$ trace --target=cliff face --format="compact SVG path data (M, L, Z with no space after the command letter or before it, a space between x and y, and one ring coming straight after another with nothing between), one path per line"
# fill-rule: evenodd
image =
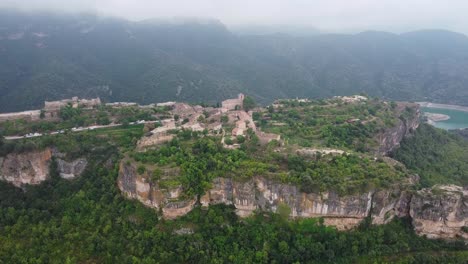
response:
M357 195L341 196L333 192L318 194L301 192L298 187L273 181L262 177L255 177L247 181L237 181L227 178L217 178L213 180L211 189L206 192L200 199L200 203L204 206L219 204L235 205L237 214L241 217L246 217L251 215L257 210L277 212L280 205L289 208L291 217L324 217L326 224L333 225L340 229L349 229L354 227L369 215L373 206L382 207L381 211L393 209L394 203L388 206L380 203L384 203L388 200L383 199L374 206L372 198L374 193L370 192ZM162 211L163 217L171 219L188 213L194 206L196 202L195 197L183 198L181 186L170 189L159 189L159 183L150 182L147 172L139 176L133 164L121 162L118 185L121 190L127 197L138 200L144 204Z
M120 163L118 185L121 191L129 198L138 200L147 206L161 210L165 218L172 219L186 214L192 210L196 202L196 197L182 199L181 196L182 192L182 188L179 186L164 189L160 188L159 183L154 183L150 180L149 173L138 174L136 168L132 165L123 161Z
M70 162L68 162L62 159L56 159L57 163L57 168L61 177L65 179L72 179L82 174L85 169L87 165L87 160L83 158L79 158Z
M431 189L425 189L418 192L412 197L410 207L410 215L413 220L413 224L417 233L422 235L426 235L430 238L449 238L462 237L468 240L468 233L466 229L468 228L468 188L463 189L462 187L450 185L448 186L436 186Z
M260 210L277 212L279 205L286 206L290 209L290 217L325 217L325 223L329 223L336 226L341 229L348 229L353 227L361 221L369 214L371 207L371 193L367 193L359 195L341 197L333 192L318 194L313 193L309 194L301 192L296 186L279 183L272 181L262 177L257 177L245 182L237 182L230 179L222 178L218 178L213 181L212 188L202 197L201 201L203 205L217 204L219 203L232 204L236 207L236 211L239 216L244 217L251 215L255 210Z
M387 154L399 146L403 138L408 135L413 131L419 126L420 114L420 107L416 104L401 103L397 106L400 108L405 109L400 111L406 111L406 107L411 110L413 113L406 116L402 115L399 119L397 124L393 127L384 131L384 132L378 135L379 146L378 153L383 155Z
M30 184L39 184L47 179L50 173L50 164L52 160L52 157L56 157L58 171L61 177L67 179L71 179L81 174L84 170L87 164L86 159L79 159L68 162L61 158L65 155L55 151L50 148L47 148L41 151L35 151L17 154L18 153L13 153L9 154L5 157L0 157L0 180L1 180L11 183L17 187Z
M456 186L445 186L413 192L405 191L405 186L396 186L390 190L383 190L355 195L341 196L333 192L328 192L320 194L301 192L296 186L280 183L261 177L255 177L247 181L237 181L227 178L217 178L213 180L211 188L200 199L201 206L207 206L217 204L235 205L237 214L241 217L251 216L256 210L263 211L278 212L278 208L282 207L290 209L290 217L323 217L325 224L334 226L341 230L345 230L353 228L360 224L366 217L371 217L372 224L386 224L395 217L402 217L411 216L417 234L426 235L432 238L448 238L463 237L468 239L468 234L463 232L463 227L468 225L468 191ZM171 219L184 215L193 209L196 203L196 197L183 197L181 186L170 189L160 189L158 183L151 182L147 173L139 175L132 164L122 162L120 166L120 173L118 183L119 187L127 197L138 200L147 206L159 209L164 218Z
M37 151L19 154L10 154L5 157L0 157L0 179L9 182L18 187L20 187L25 184L38 184L46 180L49 174L49 167L52 156L52 153L50 149L46 149L42 151Z

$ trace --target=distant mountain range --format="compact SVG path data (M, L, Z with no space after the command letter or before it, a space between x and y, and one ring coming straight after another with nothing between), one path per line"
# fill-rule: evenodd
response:
M155 20L136 22L112 18L101 18L89 15L77 15L27 14L0 10L0 112L21 110L41 107L44 100L54 100L73 96L88 97L100 96L104 101L133 101L144 103L167 101L171 100L214 103L242 92L252 96L262 103L267 103L277 98L294 97L324 97L362 93L394 100L420 100L444 103L468 105L468 39L465 35L441 30L424 30L397 35L383 32L365 32L353 35L341 34L313 34L301 36L282 34L236 34L231 32L221 23L214 21L189 21L167 22Z

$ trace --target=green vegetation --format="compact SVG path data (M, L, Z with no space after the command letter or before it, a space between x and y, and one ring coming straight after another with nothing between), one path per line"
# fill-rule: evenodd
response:
M245 96L245 97L243 101L243 109L248 112L249 111L253 109L254 107L255 109L256 104L255 100L251 97L249 96Z
M95 109L91 109L73 108L70 104L60 110L59 115L62 118L58 120L46 120L42 119L38 121L30 121L22 120L8 121L0 123L0 131L5 135L24 135L30 133L45 133L53 131L69 129L76 127L86 127L94 125L108 125L112 122L122 124L127 124L141 120L152 121L169 117L168 109L158 107L145 109L132 106L115 108L102 106Z
M407 173L403 168L355 151L339 154L301 156L295 152L297 144L282 146L276 141L261 146L251 129L245 137L236 137L235 141L240 144L240 149L225 149L221 143L221 138L188 130L172 131L176 136L172 141L145 152L134 152L135 144L143 135L143 125L134 125L47 136L8 142L0 138L0 156L14 151L21 152L53 146L71 158L86 156L89 164L83 175L73 180L63 180L58 175L56 162L51 162L51 178L39 186L27 186L24 191L0 181L0 263L310 263L454 263L463 263L468 255L468 250L463 243L431 240L416 235L408 219L399 219L385 225L373 226L366 221L357 229L345 232L324 225L323 219L288 220L291 209L288 205L279 203L278 214L258 213L247 219L238 219L232 206L219 205L206 208L197 207L188 214L176 220L170 221L158 219L158 213L136 201L126 200L116 185L120 160L124 157L126 162L137 162L137 173L159 182L161 188L172 188L182 185L186 196L201 195L209 188L213 178L221 176L243 180L258 175L297 185L305 192L334 190L344 195L376 188L384 188L403 180ZM442 155L454 155L458 150L465 149L465 141L448 133L422 125L413 137L402 143L402 153L396 153L401 160L418 155L418 146L426 146L430 138L443 147L438 150L435 143L429 146L433 164L424 170L434 171L446 167L440 165L450 161ZM291 117L286 109L269 111L260 117L258 122L266 121L265 128L274 129L265 118L270 114L282 122L303 122L314 115L306 104L292 109ZM311 144L329 144L321 130L333 119L325 118L313 126L297 126L304 128L297 136L289 134L291 143L311 140ZM374 125L385 127L385 121L397 107L388 108L376 109L372 115L363 114L362 119L376 117ZM336 135L347 148L354 149L356 140L362 140L357 134ZM338 105L340 111L356 115L356 106ZM420 169L422 175L426 160L418 159L412 170ZM467 156L453 156L457 162L447 164L463 169L461 160ZM132 113L118 113L125 119L132 120ZM314 102L312 107L325 107L327 102ZM335 126L344 128L349 123L336 122ZM372 112L372 105L363 105ZM281 127L287 133L291 132L287 127ZM281 147L282 152L274 151Z
M122 138L131 137L132 131L118 130L99 133L84 132L76 134L58 135L50 143L59 146L61 151L68 151L74 155L86 155L91 163L82 176L72 181L60 179L56 171L55 163L51 164L52 178L39 186L29 186L23 191L0 181L0 263L187 263L277 263L308 262L312 260L317 263L372 263L377 260L395 262L401 260L407 263L418 263L430 256L441 263L458 262L466 257L466 249L463 244L429 240L415 235L407 221L399 220L383 226L365 226L349 232L340 232L333 228L324 226L321 219L285 220L290 208L281 204L279 214L258 214L242 221L234 214L234 208L227 206L212 206L208 209L195 208L191 213L175 221L158 220L157 213L137 202L128 200L123 197L115 184L118 172L119 150L115 147L121 147L132 141ZM223 150L210 138L203 137L174 142L146 154L135 154L136 159L161 165L191 159L190 163L181 163L185 171L193 173L192 183L214 175L205 176L206 168L236 172L231 168L250 160L242 150ZM193 230L193 234L177 235L178 230L185 229ZM162 172L154 173L155 177L160 177ZM195 154L199 157L197 161L193 160ZM201 191L195 188L191 192ZM294 166L302 166L300 162Z
M407 168L417 173L421 177L420 182L422 186L427 187L437 184L446 184L450 183L465 186L468 184L468 141L458 136L441 129L438 129L426 124L421 124L413 136L403 140L400 147L393 153L393 157L405 164Z
M155 150L149 150L145 152L140 152L130 155L137 161L146 164L155 165L161 168L173 167L177 167L181 168L181 174L178 180L183 184L186 195L202 195L209 186L213 179L222 175L223 177L248 178L257 175L268 175L268 172L275 171L276 167L267 163L258 161L248 156L245 151L239 150L229 150L222 147L219 138L207 137L200 137L197 135L187 140L179 139L175 139L163 146Z
M0 156L4 156L12 152L19 153L37 150L41 150L47 147L53 146L59 151L66 154L72 158L84 156L91 152L95 152L106 148L103 146L113 146L118 148L122 152L133 150L137 140L143 135L142 131L143 125L137 125L126 128L118 127L72 133L68 130L64 134L50 135L46 135L41 137L24 139L12 141L5 140L0 136Z
M375 137L377 133L396 124L399 116L399 110L378 100L374 99L360 102L348 103L343 102L339 99L333 99L329 100L320 100L308 102L301 102L294 100L280 100L276 106L269 108L269 111L263 114L259 123L263 130L274 133L280 134L291 144L297 144L304 147L319 146L335 147L363 152L371 151L376 148L378 144Z
M293 155L289 156L287 160L289 175L288 181L299 183L301 190L308 193L313 192L317 193L329 190L334 190L341 194L349 194L366 191L377 188L388 188L394 183L402 181L407 175L400 166L395 168L387 164L382 160L372 160L354 155L343 154L338 156L328 155L318 156L313 160L308 160L302 157Z
M288 150L281 154L274 151L277 147L277 141L265 146L258 146L255 142L255 137L240 138L236 139L241 145L240 149L231 150L223 148L219 138L203 136L197 133L188 133L181 131L176 139L156 149L134 153L130 156L137 161L150 166L155 165L161 168L167 168L176 167L181 168L181 175L176 179L182 183L188 195L201 195L209 187L212 180L217 177L232 177L238 179L249 179L254 176L261 176L275 179L300 186L301 190L308 193L333 190L343 195L366 191L376 188L385 188L404 179L407 174L404 168L392 166L380 159L376 160L354 154L333 154L323 155L317 154L311 157L307 157L290 154ZM233 144L232 140L225 139L226 144Z
M82 112L82 109L80 108L75 108L70 104L69 104L66 106L61 108L59 114L59 115L62 119L66 121L71 119L76 118L80 116Z
M431 254L442 263L458 263L466 257L466 250L462 244L429 240L416 236L407 221L397 221L381 226L365 226L349 232L341 232L323 225L321 219L306 219L287 222L280 215L260 214L242 221L237 218L232 207L213 206L206 210L198 208L180 219L173 221L158 220L156 212L138 203L124 199L116 187L117 167L104 166L103 161L117 152L94 156L93 163L80 178L73 181L61 180L56 174L48 181L39 186L28 186L26 193L0 181L0 263L195 263L291 263L295 262L334 263L372 262L376 260L412 260L404 263L415 263ZM183 228L193 229L194 234L178 235L174 232ZM436 253L444 250L444 254Z

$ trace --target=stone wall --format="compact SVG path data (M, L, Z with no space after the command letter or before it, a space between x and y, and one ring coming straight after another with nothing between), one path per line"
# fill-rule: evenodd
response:
M238 107L242 108L243 106L244 95L239 93L238 98L232 99L230 99L222 101L222 108L226 110L235 110L237 106Z
M33 110L31 111L27 111L11 113L4 113L0 114L0 122L10 121L17 120L36 121L40 119L40 110Z

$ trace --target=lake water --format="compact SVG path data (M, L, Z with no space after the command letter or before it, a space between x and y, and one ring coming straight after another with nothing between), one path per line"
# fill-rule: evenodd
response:
M423 112L436 113L442 114L450 116L450 119L448 120L443 121L435 122L434 126L444 129L451 129L468 128L468 112L464 111L450 109L446 109L429 107L421 107L421 111Z

